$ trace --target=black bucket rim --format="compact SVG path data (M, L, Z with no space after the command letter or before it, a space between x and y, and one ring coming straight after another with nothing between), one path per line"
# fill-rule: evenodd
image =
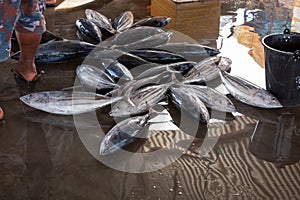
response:
M264 47L265 47L278 53L286 54L291 55L295 54L293 53L295 52L292 52L282 51L271 47L265 43L265 39L269 38L268 37L281 35L285 35L287 34L277 33L272 33L274 34L270 34L263 37L261 41Z

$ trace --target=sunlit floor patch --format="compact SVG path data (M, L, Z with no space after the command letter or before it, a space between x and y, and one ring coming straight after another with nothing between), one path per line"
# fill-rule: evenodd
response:
M81 6L88 3L95 1L93 0L66 0L64 1L55 8L56 10L63 9L67 9L76 7Z

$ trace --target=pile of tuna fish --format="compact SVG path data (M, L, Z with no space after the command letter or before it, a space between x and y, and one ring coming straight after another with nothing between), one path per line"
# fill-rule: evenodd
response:
M85 12L86 18L81 18L76 20L75 25L77 30L76 34L81 40L95 44L99 44L102 40L115 34L123 32L131 28L142 26L163 27L169 23L171 19L167 17L148 17L140 20L134 23L134 17L131 11L127 11L123 12L117 17L113 21L113 22L104 15L94 10L86 9Z
M209 110L216 110L226 113L236 112L233 102L225 95L206 83L219 79L233 97L237 100L253 106L265 108L277 108L282 106L278 100L269 92L244 79L230 74L231 59L217 55L219 51L215 49L195 43L177 42L172 41L174 35L172 31L155 27L139 26L116 34L112 37L104 41L93 50L83 64L79 65L76 70L77 77L84 89L83 91L49 91L34 93L21 97L21 101L34 108L55 114L70 115L88 112L110 106L109 116L122 119L106 135L100 145L100 154L104 155L114 152L133 141L140 134L149 127L152 118L163 113L154 110L155 106L161 102L166 102L166 107L172 103L177 109L204 124L208 124L211 117Z

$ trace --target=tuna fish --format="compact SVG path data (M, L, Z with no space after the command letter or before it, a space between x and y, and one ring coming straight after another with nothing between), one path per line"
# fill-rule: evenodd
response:
M205 105L208 108L223 112L235 112L236 110L234 105L230 99L225 95L212 88L206 86L196 85L192 85L178 84L171 87L173 88L177 88L185 91L190 94L194 94L201 99L201 100Z
M168 64L173 63L186 61L187 60L183 57L177 54L170 52L162 50L156 49L135 49L128 52L139 57L149 62L163 64Z
M205 58L218 55L220 52L219 50L206 46L200 44L183 42L181 43L171 43L163 44L159 46L155 47L156 48L165 50L178 54L182 56L186 59L192 61L199 62Z
M114 126L105 136L101 142L100 147L100 152L99 150L100 155L107 155L121 149L123 147L129 144L135 140L137 136L138 136L142 133L147 130L149 125L150 125L150 120L156 116L160 114L159 113L153 110L148 108L149 112L146 114L141 116L137 116L125 119Z
M145 26L159 27L163 27L170 23L171 22L171 18L170 18L163 16L161 17L148 17L140 20L136 22L132 25L132 27Z
M81 18L76 20L75 24L77 31L76 33L79 38L84 41L95 44L99 44L102 40L102 34L100 29L91 21L87 19Z
M163 72L167 71L176 73L177 72L182 74L183 75L190 71L194 66L197 63L193 62L187 61L185 62L181 62L169 64L156 66L145 71L139 74L136 78L137 79L143 79L149 77L154 76Z
M276 97L268 91L260 87L249 81L237 76L231 75L229 73L222 71L220 71L220 75L223 83L226 88L235 99L249 105L257 107L268 108L278 108L282 107L282 105Z
M174 104L176 108L182 112L185 112L195 119L196 119L201 123L206 124L209 122L210 116L208 111L205 105L200 98L196 94L189 92L186 90L180 87L176 87L171 86L170 89L170 95L172 103Z
M128 95L125 94L124 100L122 100L113 105L110 115L116 117L126 117L141 114L147 111L147 108L145 102L149 102L147 103L152 107L154 106L166 96L167 91L170 84L161 84L163 85L158 85L150 86L136 90L137 91L128 91Z
M105 31L110 33L113 34L115 33L115 29L112 27L111 22L106 16L94 10L88 9L86 9L85 12L87 19L91 20L93 22L99 27L101 31L105 32Z
M96 109L104 107L113 103L121 99L123 97L114 97L112 98L105 96L89 92L61 91L45 91L33 93L20 97L20 100L29 106L39 110L55 114L66 115L72 115L84 113L93 111Z
M47 43L41 44L39 46L35 55L35 61L38 62L50 63L51 62L60 62L73 60L85 57L86 56L96 47L96 45L85 42L74 40L65 40L61 41L51 41ZM15 59L19 59L20 53L19 51L11 56L11 58Z
M122 13L116 18L115 19L112 25L112 26L118 33L128 30L133 24L134 19L133 15L131 11L127 11Z
M77 76L82 84L92 89L102 90L103 89L111 89L119 87L109 75L105 73L105 71L93 66L85 64L84 64L77 66L76 72Z
M229 58L221 56L222 57L214 56L213 57L209 57L203 60L196 64L194 68L188 72L185 76L186 78L183 83L190 83L197 82L199 83L213 80L219 76L219 70L225 71L229 72L231 69L231 61Z

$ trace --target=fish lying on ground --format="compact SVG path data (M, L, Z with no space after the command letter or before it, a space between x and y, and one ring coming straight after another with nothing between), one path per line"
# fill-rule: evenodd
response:
M117 32L119 33L127 30L132 26L134 19L134 17L131 11L127 11L122 13L116 18L115 19L112 25L112 26L116 31Z
M214 56L206 58L195 65L194 68L189 71L185 76L186 77L184 81L184 83L200 83L213 80L219 76L219 70L225 71L228 72L231 70L231 65L232 61L229 58L221 56Z
M235 99L249 105L258 107L267 108L278 108L282 107L282 105L276 97L268 91L254 84L249 81L237 76L231 75L228 73L220 70L219 74L220 74L223 83L226 88Z
M133 27L144 26L159 27L163 27L170 23L171 22L171 18L163 16L161 17L148 17L140 20L136 22L132 25L132 29Z
M115 60L112 60L110 64L106 67L105 68L105 72L113 78L116 83L120 82L119 81L126 82L134 79L130 71L122 64Z
M112 98L105 96L89 92L62 91L45 91L33 93L20 97L20 100L29 106L39 110L55 114L66 115L72 115L84 113L93 111L96 109L104 107L113 103L123 98L121 97L112 97Z
M147 111L147 108L145 102L149 102L147 103L152 107L154 106L165 97L167 92L168 88L171 85L168 83L166 84L150 86L136 90L137 91L126 91L128 92L127 96L125 93L123 100L120 101L113 105L112 109L111 110L110 115L116 117L125 117L137 115L143 113Z
M76 68L76 72L77 76L82 84L92 89L98 90L107 89L113 89L119 87L115 82L113 78L111 77L104 71L96 67L89 65L85 64L81 64Z
M102 34L100 29L91 21L87 19L81 18L80 18L76 20L75 25L77 30L76 34L81 40L94 44L99 44L102 40Z
M172 86L173 90L176 86L177 89L185 91L187 93L194 94L201 99L201 100L205 105L208 109L209 108L223 112L235 112L236 110L234 105L230 99L225 95L212 88L206 86L196 85L188 85L180 83Z
M129 51L129 53L137 56L149 62L163 64L168 64L173 63L186 61L187 60L183 57L179 55L168 51L156 49L147 49L143 48L145 49L137 49Z
M115 35L109 39L102 43L103 46L109 48L114 48L122 50L132 50L142 48L148 48L164 44L170 40L171 32L162 30L161 28L151 27L142 26L142 27L133 28L123 32Z
M218 55L220 52L219 50L206 46L200 44L183 42L179 43L168 43L157 46L155 48L164 50L172 52L178 54L182 56L187 60L198 62L199 62L205 58Z
M88 9L86 9L85 12L86 17L93 22L99 27L101 31L105 33L105 31L109 33L113 34L117 31L112 27L110 20L104 15L94 10Z
M118 62L122 64L130 70L131 69L140 65L148 64L149 62L137 56L130 53L124 53L116 59Z
M190 92L183 88L174 86L175 87L171 86L170 89L170 95L172 103L174 104L176 108L182 112L186 112L195 119L196 119L201 123L206 124L209 122L210 116L208 111L205 105L202 101L197 95L192 92Z
M160 114L151 108L149 109L150 105L147 105L148 113L144 115L128 118L120 122L113 127L105 136L101 142L100 147L100 152L99 150L100 155L107 155L121 149L123 147L134 141L137 136L147 129L150 124L150 120L156 116Z
M169 64L163 65L159 65L146 70L138 75L135 79L143 79L149 77L154 76L163 72L168 71L171 73L171 72L178 73L182 74L182 76L189 72L193 68L196 63L195 62L187 61L185 62L181 62Z
M167 70L156 75L141 79L134 79L123 84L118 88L108 93L107 95L116 96L129 96L131 92L133 92L139 89L149 86L164 84L169 83L172 79L171 80L172 73L168 72Z
M96 47L96 45L81 41L73 40L65 40L61 41L51 41L47 43L41 44L39 46L35 55L35 61L38 62L48 63L53 62L60 62L73 60L85 57L86 56ZM20 54L20 50L19 52L17 52L10 57L13 59L19 59Z

